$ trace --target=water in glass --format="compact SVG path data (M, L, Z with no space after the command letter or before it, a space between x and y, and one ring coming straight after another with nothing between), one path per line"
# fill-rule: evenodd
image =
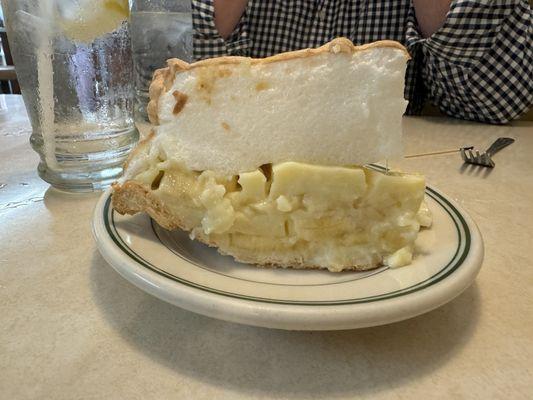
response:
M71 191L90 191L105 188L121 175L123 162L139 137L133 119L133 105L134 95L131 44L127 19L128 13L128 0L2 0L17 74L32 126L31 145L42 157L37 170L43 179L58 188Z

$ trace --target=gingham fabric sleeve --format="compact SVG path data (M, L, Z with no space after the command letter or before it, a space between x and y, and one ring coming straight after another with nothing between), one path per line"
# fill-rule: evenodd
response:
M193 57L197 60L207 58L231 55L247 55L249 46L248 35L246 27L247 23L247 17L245 13L229 38L225 40L220 36L214 22L214 8L212 0L191 0L192 11L193 33Z
M529 109L533 102L533 48L532 12L527 1L511 0L482 1L456 0L452 4L444 25L429 38L423 39L417 29L416 17L412 9L407 21L406 44L413 57L413 79L409 88L408 98L412 99L411 110L416 111L427 99L448 115L466 119L492 123L506 123Z

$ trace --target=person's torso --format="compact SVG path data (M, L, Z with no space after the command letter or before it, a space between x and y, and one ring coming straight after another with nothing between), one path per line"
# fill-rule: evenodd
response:
M286 1L276 0L251 0L247 6L246 15L250 57L265 57L282 52L309 47L317 47L337 37L346 37L358 45L386 39L404 42L406 20L410 4L410 0L391 0L379 1L357 0L290 0Z

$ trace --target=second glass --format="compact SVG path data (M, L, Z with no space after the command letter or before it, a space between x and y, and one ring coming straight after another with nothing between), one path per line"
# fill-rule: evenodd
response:
M149 100L148 90L155 70L164 67L167 59L178 58L188 62L192 61L192 23L191 0L131 0L131 30L136 92L136 118L140 121L147 120L146 106Z

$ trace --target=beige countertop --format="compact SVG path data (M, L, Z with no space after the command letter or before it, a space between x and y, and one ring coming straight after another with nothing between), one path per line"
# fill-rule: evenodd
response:
M20 97L0 95L0 372L0 399L286 399L363 398L384 399L531 399L533 383L533 134L533 122L520 122L510 126L491 126L439 118L405 118L406 154L472 145L486 147L498 136L512 136L518 141L494 157L497 165L493 170L463 166L458 154L404 160L403 169L425 173L429 182L459 202L469 212L480 227L485 243L485 261L475 283L454 301L427 314L395 324L350 331L324 332L290 332L236 325L193 314L163 302L139 290L120 277L100 256L91 235L90 216L99 194L76 195L57 192L36 176L37 157L28 144L30 129Z

